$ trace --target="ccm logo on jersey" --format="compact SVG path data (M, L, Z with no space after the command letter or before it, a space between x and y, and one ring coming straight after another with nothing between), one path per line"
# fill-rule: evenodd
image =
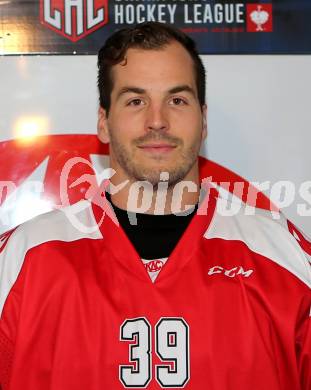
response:
M219 274L223 274L228 277L232 278L237 276L240 275L244 277L249 277L253 272L254 271L250 269L250 270L245 271L242 266L238 266L233 268L229 270L227 270L224 268L220 266L215 266L211 268L210 267L208 274L209 275Z

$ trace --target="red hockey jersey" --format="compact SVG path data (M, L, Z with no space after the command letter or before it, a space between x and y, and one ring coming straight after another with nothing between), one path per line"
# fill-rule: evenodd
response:
M221 199L211 198L206 213L199 210L153 284L143 263L115 219L107 214L103 217L101 208L86 201L77 204L64 211L57 211L35 218L3 237L0 252L0 381L3 390L116 390L126 388L208 390L311 390L310 270L307 254L300 248L309 249L302 235L282 217L275 222L267 212L259 211L254 215L245 215L243 207L237 215L225 216L221 212Z

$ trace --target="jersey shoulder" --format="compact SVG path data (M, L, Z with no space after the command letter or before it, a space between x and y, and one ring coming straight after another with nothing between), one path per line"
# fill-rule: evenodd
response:
M53 241L57 241L70 242L85 238L94 239L101 239L102 235L93 214L92 205L89 201L82 201L62 209L56 210L50 212L39 216L22 224L16 228L0 236L0 314L1 314L5 301L22 268L26 256L28 251L42 244Z
M291 222L287 220L283 214L256 208L251 208L242 203L239 207L235 206L230 210L235 210L235 212L228 213L228 201L219 197L213 219L204 236L207 239L217 238L229 241L239 241L245 244L250 251L259 254L283 267L297 277L308 286L311 287L311 271L309 262L311 259L311 243L304 234L299 231Z

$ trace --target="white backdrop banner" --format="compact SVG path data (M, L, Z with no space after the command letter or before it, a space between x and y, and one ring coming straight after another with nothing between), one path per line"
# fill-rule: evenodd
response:
M249 195L249 182L252 190L257 187L256 206L271 209L271 203L279 206L290 220L311 236L311 179L310 175L311 157L309 150L311 142L309 104L311 100L311 83L309 73L311 66L311 56L203 56L208 76L208 120L209 134L201 153L201 177L210 177L226 192L232 193L245 202L254 203L254 197ZM108 165L108 149L97 140L96 129L98 98L96 87L96 56L20 56L0 58L1 91L0 96L0 233L8 230L25 220L62 204L60 174L67 161L74 156L84 159L73 167L66 184L70 204L84 197L90 186L90 181L77 182L84 174L95 175L97 185L103 179L102 173Z

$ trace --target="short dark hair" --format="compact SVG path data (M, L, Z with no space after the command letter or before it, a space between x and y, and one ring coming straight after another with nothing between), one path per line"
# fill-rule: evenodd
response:
M98 78L99 100L100 104L108 113L110 108L111 100L111 94L113 87L113 82L111 74L111 70L113 66L121 62L125 59L126 53L129 48L137 48L145 50L156 50L164 47L173 41L179 42L187 51L193 60L198 97L201 107L205 104L205 95L206 81L205 70L196 48L195 42L188 36L181 31L164 23L154 22L148 22L139 24L134 27L122 29L116 32L108 38L103 47L99 50L98 57Z

